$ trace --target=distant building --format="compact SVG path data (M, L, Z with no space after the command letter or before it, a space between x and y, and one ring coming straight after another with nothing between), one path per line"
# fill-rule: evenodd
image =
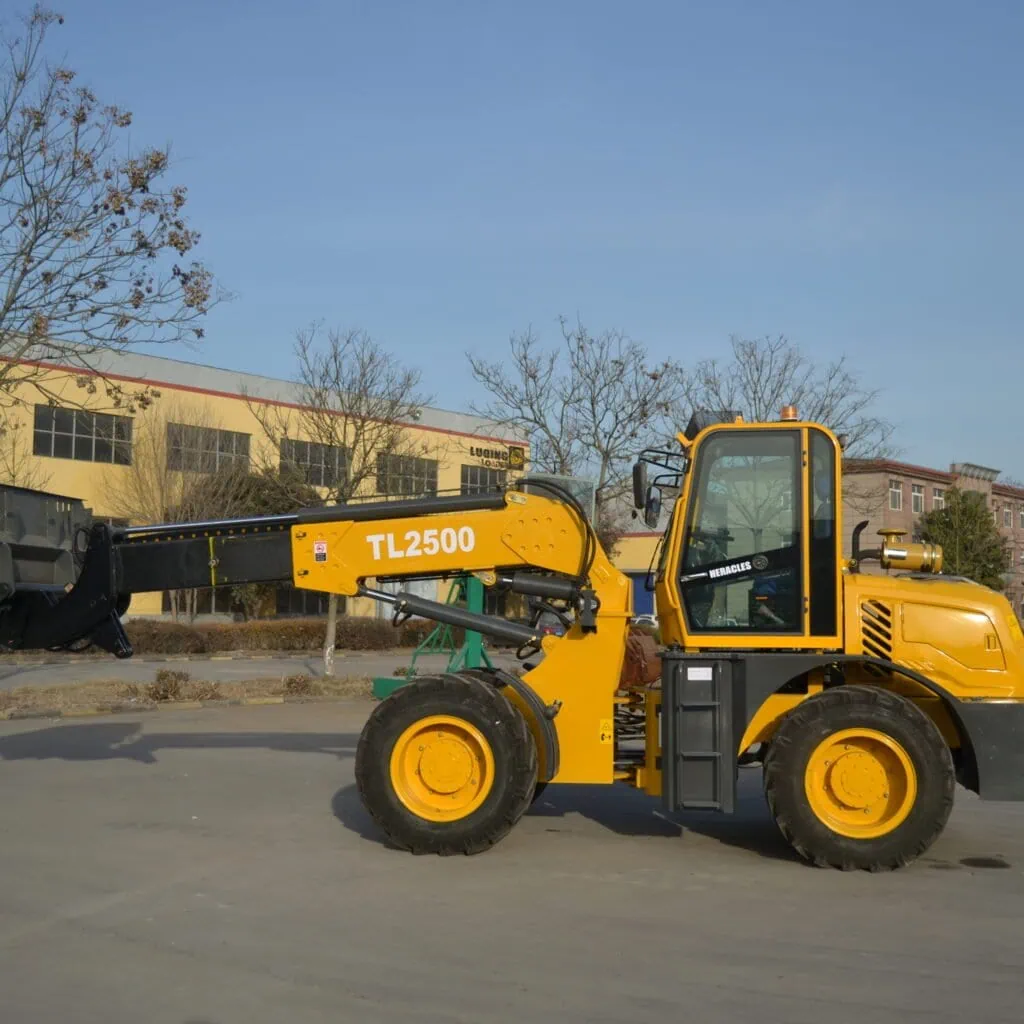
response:
M844 465L844 531L848 554L852 528L859 521L867 520L869 524L864 533L865 545L873 545L878 529L895 528L903 530L910 539L917 538L921 515L943 506L947 491L952 488L975 491L984 495L998 530L1008 540L1008 554L1005 572L1005 593L1019 615L1024 619L1024 489L998 482L999 470L970 463L955 463L946 471L889 460L848 460Z
M260 417L268 410L301 410L302 392L291 382L149 355L109 353L100 366L105 378L132 392L147 386L160 394L147 408L113 409L96 377L67 366L33 363L37 377L16 390L21 404L7 412L8 445L16 444L17 475L13 482L83 499L97 517L116 525L132 525L121 513L119 497L134 473L161 494L172 477L215 474L229 468L291 464L302 472L307 482L324 495L347 466L348 450L303 435L300 427L276 447L261 427ZM409 496L487 492L504 488L528 463L528 441L520 434L486 418L424 406L404 427L408 442L402 454L377 454L375 471L364 490L368 495ZM326 595L281 584L276 592L276 613L281 616L319 614L326 608ZM229 614L233 606L229 587L199 591L197 609L200 614ZM128 614L157 616L170 610L169 594L135 594ZM366 598L355 598L341 603L351 615L390 614L390 610ZM446 596L447 584L413 581L408 587L432 598Z

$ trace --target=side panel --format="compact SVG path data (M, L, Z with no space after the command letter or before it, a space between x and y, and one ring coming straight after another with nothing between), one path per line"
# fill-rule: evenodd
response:
M383 520L310 522L291 527L295 586L352 596L358 593L360 582L368 578L432 576L525 565L571 575L579 574L587 537L578 517L566 504L541 497L508 492L508 506L497 510L472 510Z
M1024 699L1024 646L1013 610L1003 596L973 583L941 578L855 574L844 577L847 653L880 657L913 669L959 699Z

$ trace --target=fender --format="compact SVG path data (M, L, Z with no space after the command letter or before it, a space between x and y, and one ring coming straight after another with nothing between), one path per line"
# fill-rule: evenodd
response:
M961 700L920 673L884 659L857 655L845 655L833 660L843 662L858 662L872 664L915 681L941 698L959 730L966 756L962 765L958 765L958 781L966 788L976 793L982 800L1015 801L1024 800L1024 701L992 699Z
M504 691L506 696L520 711L524 716L537 744L538 762L538 783L547 783L557 774L559 767L559 743L553 719L557 712L548 709L534 690L521 678L501 669L463 670L463 675L473 675Z

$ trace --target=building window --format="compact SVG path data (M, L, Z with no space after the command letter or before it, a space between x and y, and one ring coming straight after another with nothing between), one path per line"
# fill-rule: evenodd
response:
M38 456L61 458L121 465L131 465L132 418L36 404L34 412L33 453Z
M207 473L236 468L248 469L250 438L249 434L188 425L169 423L167 427L167 469L177 471Z
M944 508L945 501L943 489L935 488L933 490L933 509L940 509Z
M924 487L921 485L912 485L912 513L917 514L923 513L924 509Z
M461 493L464 495L499 492L505 490L507 475L507 471L472 465L461 465Z
M280 467L292 466L301 472L306 482L313 486L330 488L345 480L348 472L348 451L343 447L314 442L293 440L285 438L280 442Z
M390 454L380 454L377 458L377 490L379 494L399 496L437 495L437 485L438 464L436 460Z
M903 486L902 481L890 479L889 484L889 493L890 509L894 511L902 511L903 507Z
M1005 505L1003 512L1004 528L1012 528L1013 524L1013 512L1011 507Z
M1024 506L1020 507L1019 520L1019 528L1024 530Z
M325 616L328 610L329 594L322 592L295 588L290 585L282 584L276 588L276 605L275 609L277 617L312 617ZM339 595L337 605L339 615L346 614L346 598Z

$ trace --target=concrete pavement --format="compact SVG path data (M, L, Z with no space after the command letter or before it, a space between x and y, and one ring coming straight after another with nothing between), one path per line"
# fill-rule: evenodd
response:
M1024 981L1024 807L982 804L962 792L946 835L924 860L896 874L870 875L817 870L793 861L766 814L756 771L746 771L740 813L732 818L685 815L683 828L658 816L656 802L624 789L553 788L498 848L475 858L417 858L383 847L353 788L352 757L368 703L183 711L62 723L0 722L0 1020L16 1024L61 1020L84 1024L298 1024L318 1022L549 1022L864 1024L1019 1022Z

